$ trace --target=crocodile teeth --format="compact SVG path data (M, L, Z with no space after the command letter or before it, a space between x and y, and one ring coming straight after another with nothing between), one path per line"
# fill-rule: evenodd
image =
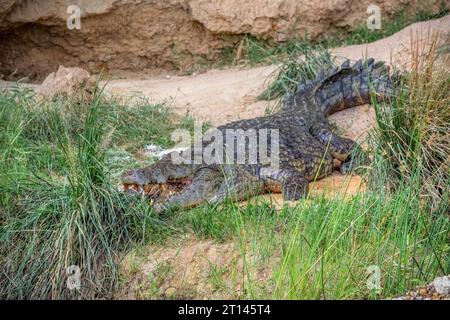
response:
M122 184L124 191L128 191L130 193L140 194L143 198L149 197L151 204L159 197L164 197L171 196L177 193L182 190L184 186L189 185L192 181L192 177L182 177L184 178L171 179L165 183L159 184L148 184L143 185L133 184Z
M159 185L151 185L146 187L148 187L148 189L147 194L152 195L150 196L157 194L159 191L160 190Z

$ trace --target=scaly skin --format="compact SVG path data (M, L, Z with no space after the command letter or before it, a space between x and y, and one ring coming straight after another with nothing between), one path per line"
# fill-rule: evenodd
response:
M345 172L351 169L351 153L357 146L354 141L340 136L334 133L326 118L329 114L358 105L370 103L372 94L379 100L394 93L394 86L389 74L389 69L382 62L375 63L372 58L364 62L360 60L352 66L346 60L340 67L319 76L314 80L298 86L295 92L284 97L283 106L278 114L233 122L216 128L225 135L225 129L279 129L279 168L274 169L258 160L256 164L225 164L221 165L195 164L177 165L173 164L169 155L149 167L125 172L122 176L122 182L126 185L134 185L143 186L157 184L170 184L174 180L186 177L192 177L192 183L176 194L158 199L153 206L158 211L174 207L187 208L206 202L219 203L228 198L239 200L266 192L282 192L285 200L297 200L308 193L308 182L332 174L334 158L342 162L341 171Z

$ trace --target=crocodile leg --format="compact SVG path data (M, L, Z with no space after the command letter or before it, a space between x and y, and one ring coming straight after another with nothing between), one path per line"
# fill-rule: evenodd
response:
M265 190L268 191L275 192L279 193L281 191L285 200L297 200L305 196L308 192L308 181L305 176L298 171L292 168L286 167L287 168L280 169L262 168L260 171L260 179L264 180Z
M334 159L341 161L340 171L344 174L349 172L357 167L362 163L362 159L355 159L355 150L358 149L362 155L362 152L359 145L352 140L338 135L334 133L330 125L325 122L319 122L309 129L312 136L318 140L327 147L330 153Z

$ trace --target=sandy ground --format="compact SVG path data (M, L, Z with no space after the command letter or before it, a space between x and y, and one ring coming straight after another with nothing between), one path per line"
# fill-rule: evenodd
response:
M129 253L121 265L121 270L124 281L116 299L240 299L244 293L244 289L242 276L243 272L243 253L235 242L229 241L222 243L216 243L210 240L199 240L194 237L190 236L184 239L173 240L163 245L151 245L138 249L134 252ZM272 275L272 267L279 257L271 257L270 261L263 262L261 258L253 253L247 252L245 256L245 268L252 267L252 279L266 284L266 290L270 290L271 285L269 281ZM248 273L244 281L248 281Z

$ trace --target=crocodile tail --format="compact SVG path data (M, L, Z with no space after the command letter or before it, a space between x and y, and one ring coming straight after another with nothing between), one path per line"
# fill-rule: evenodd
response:
M398 75L392 76L391 77L389 67L382 62L375 62L373 58L362 60L357 61L354 65L350 65L350 61L346 60L340 67L336 68L327 74L321 74L314 80L304 84L300 84L294 93L286 96L284 103L286 107L296 104L295 100L303 96L307 97L309 101L313 101L324 114L328 115L344 109L371 103L371 97L372 95L379 101L391 96L394 94L396 84Z
M321 82L314 92L315 98L321 110L326 114L330 114L348 108L364 104L371 103L371 97L373 96L379 101L394 94L395 79L390 76L389 67L382 62L375 62L372 58L365 61L360 60L351 67L348 60L343 63L337 72L331 75Z

